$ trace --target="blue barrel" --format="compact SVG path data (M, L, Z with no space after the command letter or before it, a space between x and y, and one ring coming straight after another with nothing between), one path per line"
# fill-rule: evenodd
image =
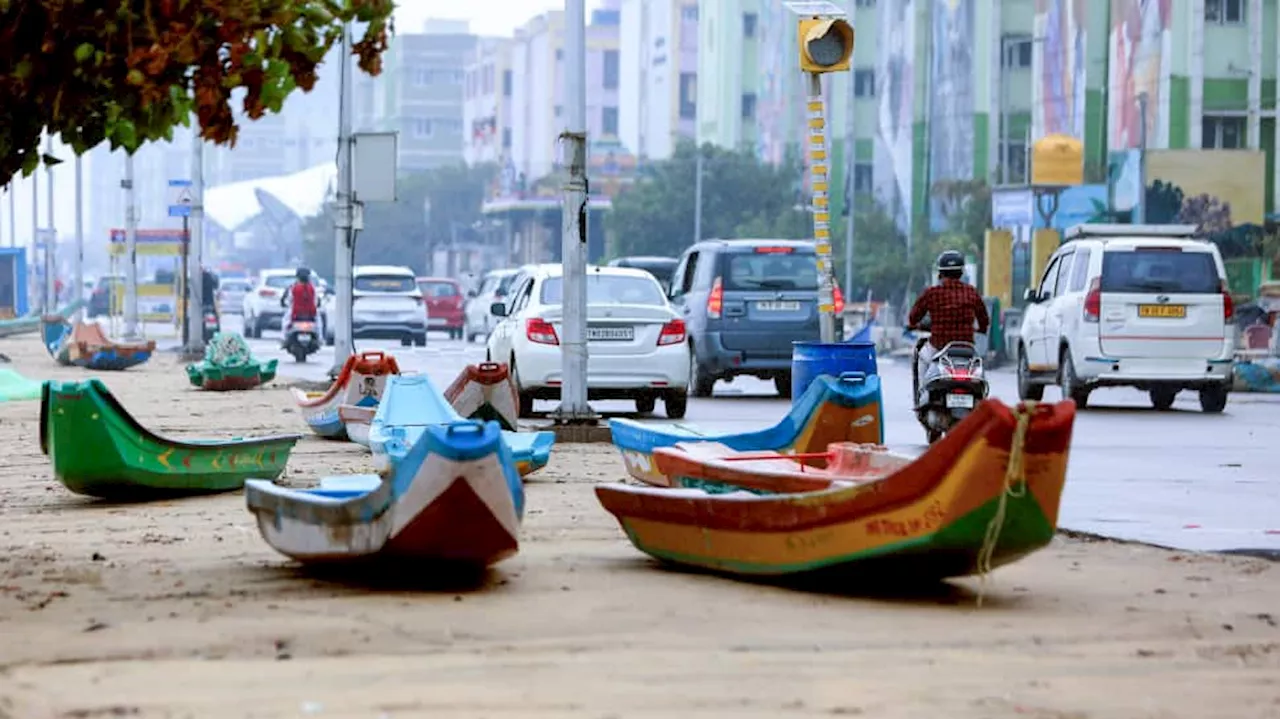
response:
M869 376L878 374L875 345L870 342L847 342L833 343L811 342L793 342L792 375L792 398L794 402L800 398L818 375L837 377L846 372L862 372Z

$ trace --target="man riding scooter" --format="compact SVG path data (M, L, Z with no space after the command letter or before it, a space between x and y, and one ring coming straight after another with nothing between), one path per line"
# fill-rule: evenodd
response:
M311 281L309 268L298 268L296 275L297 280L281 298L281 305L288 308L288 318L283 327L282 347L291 354L300 362L309 354L319 350L319 333L316 328L316 321L318 310L315 288Z

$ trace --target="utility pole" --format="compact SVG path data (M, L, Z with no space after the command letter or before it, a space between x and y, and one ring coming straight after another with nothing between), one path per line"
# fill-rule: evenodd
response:
M337 186L335 196L335 289L334 365L329 374L337 376L347 359L354 353L351 318L354 209L351 166L352 162L352 104L350 95L352 82L351 59L351 24L347 23L343 29L340 54L341 60L339 106L339 124L337 166Z
M188 245L188 275L187 279L188 295L187 333L188 337L187 346L188 354L197 359L203 355L204 347L203 233L204 143L200 133L200 124L198 118L192 124L192 201L188 217L184 217L184 238Z
M851 73L847 107L847 121L845 145L845 158L848 169L846 186L847 204L845 259L845 286L844 295L847 301L852 301L854 288L854 258L856 211L856 172L857 162L856 139L856 73Z
M54 186L52 164L45 165L47 205L46 210L46 220L47 228L45 257L47 306L50 312L54 312L58 308L57 277L57 233L55 224L54 205ZM53 154L53 139L51 134L46 134L45 154L49 156Z
M31 237L29 241L30 252L29 261L33 270L36 266L37 252L40 239L38 207L39 192L38 188L39 172L33 172L31 176L32 193L31 220ZM47 305L47 294L43 285L40 288L39 303L45 313L53 313L55 309ZM47 283L47 270L44 270L45 279Z
M74 173L75 189L74 193L75 209L75 250L73 270L74 274L74 288L72 296L73 301L78 303L83 301L84 279L83 259L84 255L83 194L83 164L81 154L76 154L74 161ZM76 311L76 317L82 317L84 313L83 306Z
M1145 91L1137 95L1137 101L1139 110L1140 128L1138 179L1139 186L1132 217L1132 224L1145 224L1146 188L1146 163L1148 107L1148 95Z
M134 183L134 158L132 153L126 150L125 163L125 178L121 185L125 192L126 215L125 238L125 295L124 318L124 338L130 340L139 339L139 328L137 286L137 214Z
M588 223L587 139L585 77L585 0L566 0L564 41L565 95L567 126L561 137L566 147L568 176L563 187L562 227L563 317L561 405L556 412L556 423L594 424L597 418L587 403L587 317L586 278Z

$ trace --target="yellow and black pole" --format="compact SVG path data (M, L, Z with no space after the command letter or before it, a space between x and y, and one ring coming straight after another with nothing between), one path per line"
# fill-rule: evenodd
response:
M813 220L819 275L821 341L825 343L835 342L835 295L836 289L831 245L829 180L830 162L827 148L825 112L821 74L849 71L855 42L854 27L844 17L844 10L829 2L791 2L786 5L800 17L798 27L799 60L800 68L808 76L807 124ZM852 162L853 148L845 148L846 162Z

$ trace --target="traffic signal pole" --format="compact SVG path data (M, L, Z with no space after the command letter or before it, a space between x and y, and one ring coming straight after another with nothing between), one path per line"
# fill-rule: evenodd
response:
M812 197L812 211L819 278L820 338L823 343L835 343L834 274L832 264L830 231L829 158L826 141L825 116L825 106L820 73L808 73L808 118L810 182Z

